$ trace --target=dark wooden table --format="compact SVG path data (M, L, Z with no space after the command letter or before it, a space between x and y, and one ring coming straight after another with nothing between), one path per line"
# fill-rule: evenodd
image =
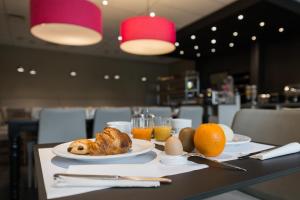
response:
M300 171L300 153L298 153L263 161L250 159L231 161L229 163L235 164L244 168L248 169L248 172L243 172L222 168L199 158L192 158L192 160L196 162L208 164L209 168L172 176L170 176L173 180L172 184L167 184L157 188L115 188L96 191L55 199L58 200L85 200L106 199L123 200L125 199L138 200L142 199L147 200L166 200L187 199L191 200L196 199L200 199L216 195L233 190L242 188L265 181L273 179ZM37 145L34 151L35 163L38 185L38 194L40 200L47 200L41 168L40 158L38 152L38 148L46 148L53 147L53 144L46 144L42 145Z
M18 200L19 198L20 175L20 138L21 134L33 133L37 135L38 131L39 124L38 120L14 120L8 122L8 133L10 144L9 142L10 148L10 199L13 200ZM93 120L89 118L86 122L87 133L87 137L92 137Z

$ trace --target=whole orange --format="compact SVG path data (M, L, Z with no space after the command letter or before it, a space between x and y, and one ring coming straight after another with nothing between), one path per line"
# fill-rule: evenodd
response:
M198 127L194 136L194 143L197 150L202 154L209 157L214 157L220 155L224 149L226 140L225 135L221 127L217 124L211 123L206 123L208 124L203 124Z

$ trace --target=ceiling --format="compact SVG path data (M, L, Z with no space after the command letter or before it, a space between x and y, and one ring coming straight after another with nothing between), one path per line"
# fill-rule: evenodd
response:
M119 25L122 20L128 17L145 14L147 7L147 0L108 0L108 5L104 6L101 4L102 0L90 0L101 5L103 15L104 33L104 39L99 43L93 46L81 47L62 46L49 43L36 39L30 34L29 27L29 0L0 0L0 44L4 44L42 49L47 49L64 52L68 52L116 58L168 63L174 61L175 58L158 56L147 57L143 56L136 56L125 53L119 50L118 33ZM176 4L174 0L149 0L150 10L155 12L157 15L162 16L174 21L178 30L222 8L236 0L176 0Z
M250 48L252 44L258 42L263 43L272 42L276 42L292 35L300 37L300 0L248 0L246 1L237 1L222 9L206 17L202 18L183 28L177 32L177 40L180 46L171 55L178 58L194 59L199 59L199 60L214 56L218 54L224 54L246 48ZM238 16L243 14L243 19L239 21ZM213 26L217 27L217 31L210 30ZM264 22L265 26L261 27L259 22ZM192 40L190 35L195 35L196 39ZM212 44L212 39L215 39L216 43ZM251 40L254 35L257 40ZM232 35L237 31L237 36ZM196 45L199 49L194 49ZM281 31L278 30L282 27Z

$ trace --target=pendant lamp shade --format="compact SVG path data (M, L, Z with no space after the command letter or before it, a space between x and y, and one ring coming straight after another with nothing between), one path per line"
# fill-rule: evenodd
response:
M79 46L96 44L102 40L102 25L101 12L100 8L93 3L89 1L85 0L31 0L31 33L36 37L43 40L54 43L65 45L70 45Z
M175 46L174 44L176 40L176 31L174 23L162 17L138 16L136 17L128 18L121 23L120 32L121 38L122 38L120 46L121 50L126 51L124 52L140 55L157 55L166 54L171 52L175 50Z

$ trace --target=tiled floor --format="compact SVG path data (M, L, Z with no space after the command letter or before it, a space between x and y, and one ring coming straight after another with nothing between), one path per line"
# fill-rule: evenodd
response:
M8 143L6 142L1 141L0 144L0 199L3 200L8 200L9 198L9 166L8 147ZM21 183L20 188L21 200L37 200L37 194L36 189L32 188L33 189L28 189L27 186L27 179L26 166L22 166L21 175Z

